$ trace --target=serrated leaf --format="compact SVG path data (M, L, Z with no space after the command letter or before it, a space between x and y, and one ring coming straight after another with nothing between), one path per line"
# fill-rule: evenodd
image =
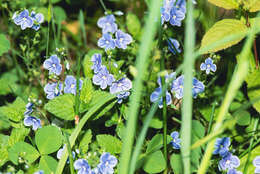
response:
M16 143L20 141L24 141L25 137L29 134L30 130L30 129L22 127L20 128L13 128L10 136L8 141L8 145L11 147L12 146Z
M88 152L88 147L92 140L92 132L89 128L89 131L88 129L82 138L79 145L80 150L84 153L84 154Z
M144 164L143 168L145 172L150 173L148 174L158 173L163 172L161 171L165 170L166 166L166 161L164 157L162 152L161 151L157 151L153 153L145 158Z
M253 160L254 160L256 156L260 156L260 145L258 145L258 146L254 148L251 152L248 164L248 168L247 173L243 173L246 174L254 174L255 166L253 164ZM244 156L240 159L240 166L238 168L239 171L243 171L248 157L248 154Z
M247 87L247 93L250 100L251 101L258 99L260 96L260 81L259 77L260 75L260 71L258 70L253 71L252 73L248 74L247 79L246 77ZM258 111L259 114L260 112L260 101L253 103L253 107Z
M14 121L18 122L19 121L24 117L24 113L26 109L25 108L26 104L25 103L21 98L17 97L15 101L11 104L9 104L6 106L0 107L0 114L1 114L11 120Z
M3 166L8 160L8 149L7 151L8 147L8 142L9 136L5 136L7 135L0 134L0 166Z
M16 92L18 88L18 85L15 83L19 80L18 79L16 72L14 72L10 71L12 72L3 73L3 74L0 78L0 95L6 95L13 92Z
M126 23L128 30L133 36L134 37L136 38L139 34L141 30L141 24L138 18L135 14L131 13L128 13L126 19Z
M122 144L122 142L117 138L111 135L105 134L101 134L96 136L98 144L101 148L102 149L112 154L117 154L121 152Z
M18 158L21 157L26 160L30 163L34 162L40 155L36 149L34 147L27 143L23 142L18 142L15 144L8 150L9 154L9 158L13 163L17 165L18 163Z
M35 142L37 146L37 147L42 155L44 154L48 154L52 153L56 151L61 147L62 143L62 136L61 132L58 127L54 126L46 126L42 128L37 130L35 137Z
M44 171L44 173L54 174L57 167L58 163L53 157L46 155L45 155L41 157L39 165L39 169Z
M1 57L4 53L8 52L8 51L10 48L10 42L9 41L4 34L0 34L0 55Z
M212 26L203 37L200 49L200 52L203 54L207 53L216 52L225 49L234 45L238 43L245 37L248 30L248 29L245 24L241 21L234 19L224 19L214 24L213 27ZM239 35L238 38L234 38L224 43L223 44L223 41L221 45L217 45L213 48L211 48L205 52L202 52L202 50L211 45L225 38L226 37L232 35L230 34Z
M94 91L91 79L90 78L86 78L83 83L83 85L80 95L80 100L87 104L90 103L90 102L92 99Z
M53 114L57 117L66 120L74 120L75 114L74 108L75 98L72 94L66 94L57 97L49 101L44 107L47 111Z
M208 0L209 2L219 7L221 7L227 9L238 9L239 7L239 3L235 0Z

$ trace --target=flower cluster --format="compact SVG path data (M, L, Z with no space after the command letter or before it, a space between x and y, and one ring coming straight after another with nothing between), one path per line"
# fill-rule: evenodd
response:
M213 153L214 154L219 154L222 158L219 162L219 163L218 167L220 171L227 171L227 174L242 174L241 172L236 170L237 166L238 168L240 164L240 161L238 157L234 155L230 152L229 151L229 147L231 143L230 142L230 138L228 137L225 137L221 138L217 138L215 145L215 149Z
M40 27L40 24L44 22L44 17L42 13L37 13L33 11L32 11L30 15L29 16L29 12L26 8L26 10L24 10L20 13L18 14L15 12L12 18L15 24L21 26L21 29L24 30L27 28L31 28L37 31Z
M107 70L106 66L102 65L102 55L100 54L94 54L91 59L92 63L93 61L93 66L91 67L94 71L95 74L94 75L92 80L94 84L100 86L100 88L104 90L105 89L109 86L110 88L110 93L112 94L116 94L116 95L118 99L118 103L122 103L123 99L126 99L130 94L129 90L132 88L132 83L128 78L124 77L116 81L113 75L109 73L108 68Z
M123 32L122 30L119 30L117 24L114 22L116 21L114 15L112 14L100 18L97 23L98 27L102 28L102 36L98 41L98 46L107 50L115 49L115 47L123 49L126 49L128 44L130 44L131 43L133 39L132 39L131 35L128 34ZM113 38L113 34L115 34L115 39Z
M91 167L87 161L88 160L83 159L79 159L74 162L74 167L77 171L78 170L77 174L113 174L114 172L114 168L117 164L118 162L117 158L109 153L105 152L107 153L103 153L100 158L100 162L95 169L91 169Z
M47 96L47 99L52 99L60 95L62 95L62 91L64 91L64 93L70 93L76 95L77 89L77 82L76 78L70 75L67 75L65 79L64 84L57 82L48 83L45 85L44 90ZM53 55L49 57L51 58L45 60L43 64L44 69L50 70L49 71L49 73L50 75L55 77L60 75L62 71L62 67L60 58L56 55ZM79 89L83 88L82 87L83 81L81 80L79 80Z
M253 161L253 165L257 168L255 170L255 174L260 174L260 156L256 156L254 160Z
M202 71L206 71L206 74L208 74L211 72L209 71L215 72L217 68L215 64L214 64L212 59L210 57L206 59L204 64L203 62L200 66L200 68Z
M33 108L34 104L31 102L29 102L26 106L26 111L24 113L25 118L24 119L24 125L27 126L32 126L33 131L34 130L38 130L36 129L41 128L41 120L33 116L30 115L33 113Z

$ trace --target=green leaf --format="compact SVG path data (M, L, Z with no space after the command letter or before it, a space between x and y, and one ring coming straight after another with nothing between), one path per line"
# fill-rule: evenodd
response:
M258 145L258 146L254 148L251 152L249 160L247 173L244 174L254 174L255 166L253 165L253 161L255 158L255 157L260 155L260 145ZM244 156L240 159L240 166L238 168L239 171L243 171L248 157L248 154Z
M209 2L219 7L221 7L227 9L238 9L239 7L239 3L235 0L208 0Z
M247 79L246 77L247 87L247 93L250 100L251 101L258 99L259 99L260 95L260 81L259 77L260 75L260 71L258 70L253 71L252 73L248 74ZM253 103L253 107L258 111L259 114L260 112L260 101Z
M16 121L17 122L21 120L24 116L23 116L26 109L25 110L26 105L24 101L21 98L17 97L15 101L11 104L9 104L6 106L0 107L0 114L2 114L2 115L7 117L9 119L13 121Z
M90 78L86 78L84 81L82 89L80 95L80 100L87 104L90 103L90 102L92 99L94 91L91 79Z
M58 162L52 157L47 155L43 155L40 160L39 167L39 169L44 171L44 173L54 174L57 167Z
M182 158L180 154L172 154L170 160L170 164L174 173L175 174L182 174L183 169L182 162Z
M62 0L51 0L51 3L54 4L60 2Z
M246 33L248 29L245 24L241 21L234 19L224 19L214 24L212 28L209 29L209 30L203 37L200 50L201 50L201 53L207 53L216 52L225 49L234 45L240 42L246 35ZM238 36L240 37L231 39L228 41L219 45L217 45L213 48L211 48L206 52L202 52L202 49L215 43L218 41L219 41L230 35L231 33L235 35L240 35Z
M13 163L17 165L19 157L21 157L23 159L27 160L28 163L31 163L35 161L40 155L36 149L34 147L27 143L23 142L18 142L15 144L8 150L9 154L9 158Z
M62 21L66 20L67 16L66 17L66 12L63 10L64 9L58 6L55 6L53 9L54 16L55 20L57 23L61 23Z
M113 136L106 134L101 134L96 136L98 144L101 148L102 149L112 154L117 154L121 152L122 144L122 142L117 138Z
M256 12L260 10L260 1L258 0L246 0L248 1L243 1L244 4L243 7L245 10L249 10L249 12Z
M3 74L0 78L0 95L6 95L13 92L16 92L18 88L18 85L15 83L19 80L18 79L16 71L10 71L12 72L3 73Z
M37 130L35 137L35 141L38 148L41 154L48 154L52 153L56 151L61 147L62 143L62 136L61 132L58 127L54 126L46 126L42 128Z
M5 136L7 135L0 134L0 166L3 166L8 160L8 149L7 151L8 147L8 142L9 136Z
M84 152L84 154L88 152L88 147L92 140L92 132L89 128L89 131L88 129L82 138L80 142L79 147L82 152L83 154Z
M146 154L152 153L160 149L161 147L162 149L163 143L163 136L162 134L158 134L154 136L149 143L146 150ZM171 142L172 138L172 137L168 135L167 138L167 144L169 144Z
M237 124L241 126L245 126L250 124L250 122L251 116L249 112L243 110L238 112L237 111L234 115L236 118L237 116Z
M141 30L141 24L138 18L135 14L131 13L128 13L126 19L126 23L128 30L133 36L135 38L137 37Z
M22 127L20 128L13 128L10 136L8 141L8 145L11 147L12 146L16 143L20 141L24 141L25 137L29 134L30 130L30 129Z
M161 151L157 151L153 153L145 158L144 164L143 168L145 172L153 174L151 173L159 173L163 171L164 169L165 171L166 166L166 162L164 158L163 153Z
M1 57L4 53L8 52L8 51L10 48L10 42L9 41L4 34L0 34L0 55Z
M163 127L163 123L162 120L161 120L158 118L153 118L151 121L149 126L155 129L161 129Z
M45 109L59 118L66 120L74 120L75 114L74 108L75 98L72 94L66 94L57 97L49 101L44 107Z

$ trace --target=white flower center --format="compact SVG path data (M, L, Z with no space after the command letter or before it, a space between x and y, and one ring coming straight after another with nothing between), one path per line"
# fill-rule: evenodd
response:
M102 79L106 80L108 78L106 76L102 76Z
M122 38L120 38L120 42L122 43L124 39Z
M28 20L24 17L23 20L24 21Z
M109 41L107 39L106 44L109 44Z
M177 18L175 14L173 17L173 19L176 19Z
M72 83L71 88L74 88L75 86L75 84L73 84Z
M124 84L120 83L119 82L118 87L120 87Z
M51 65L55 68L57 66L54 64Z
M211 67L209 63L207 66L209 69Z

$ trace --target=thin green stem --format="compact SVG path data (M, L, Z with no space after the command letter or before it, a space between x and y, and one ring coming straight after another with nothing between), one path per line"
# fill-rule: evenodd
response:
M184 56L184 93L182 107L182 114L181 135L181 149L182 161L185 167L184 168L184 174L190 174L191 172L191 164L190 160L191 148L190 150L191 143L191 139L192 117L192 87L193 71L195 58L194 58L195 38L195 33L193 15L193 5L191 1L188 1L187 15L185 31L185 36L184 51L185 49Z
M209 126L208 127L207 134L209 134L211 130L214 116L216 104L214 101L212 108L212 111L210 117Z
M80 77L81 61L81 56L78 55L77 62L77 70L76 81L77 79L76 90L75 105L75 113L78 117L79 112L80 98Z
M103 1L104 0L99 0L105 12L107 12L107 9Z
M136 64L138 74L135 78L133 85L133 92L130 98L130 104L127 114L128 118L126 128L124 134L128 136L123 136L123 145L120 159L119 168L119 174L128 174L129 170L130 161L134 140L136 125L137 116L139 111L141 96L142 96L143 82L145 75L148 65L148 59L152 46L153 41L156 33L158 21L155 21L156 18L159 18L160 13L160 9L158 8L161 4L161 0L152 1L152 6L151 4L150 12L145 25L144 29L144 33L141 40L141 44L138 53Z
M73 165L74 161L73 163L73 156L71 146L69 140L68 134L66 133L64 133L66 141L66 145L69 156L70 164L70 174L75 174L75 171Z

